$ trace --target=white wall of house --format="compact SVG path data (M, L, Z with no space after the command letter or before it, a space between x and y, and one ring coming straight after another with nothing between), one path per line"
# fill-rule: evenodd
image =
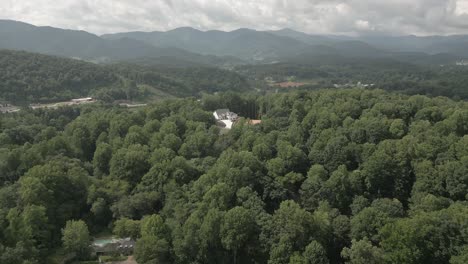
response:
M214 116L216 120L219 120L219 117L216 111L213 113L213 117Z

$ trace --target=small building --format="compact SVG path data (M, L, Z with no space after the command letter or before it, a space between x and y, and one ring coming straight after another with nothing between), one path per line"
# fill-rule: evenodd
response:
M145 107L148 105L146 104L140 104L124 103L120 103L119 106L129 108L136 108Z
M72 99L71 102L76 103L92 102L93 100L93 98L89 97L85 98L82 98Z
M288 82L283 82L274 84L274 86L277 86L283 88L296 88L306 85L306 83L297 82L287 81Z
M95 241L92 245L92 246L94 253L98 256L115 255L115 254L128 256L132 254L136 243L133 239L129 238L126 238L122 239L110 239L109 241L105 240L104 241L104 242Z
M260 120L249 120L248 124L251 125L258 125L262 123L262 121Z

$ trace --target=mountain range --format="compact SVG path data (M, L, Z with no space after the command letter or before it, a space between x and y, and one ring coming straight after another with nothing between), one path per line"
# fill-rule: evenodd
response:
M312 35L288 29L273 31L258 31L250 29L240 29L228 32L214 30L202 31L189 27L179 28L165 32L132 32L108 34L100 36L83 31L70 30L48 27L39 27L21 22L8 20L0 20L0 49L22 50L52 55L77 58L97 62L120 61L132 61L146 64L183 65L206 65L215 66L250 63L269 63L279 61L302 61L327 56L335 56L349 58L388 58L402 61L428 63L447 63L468 57L468 36L431 36L427 37L409 36L363 36L359 37Z

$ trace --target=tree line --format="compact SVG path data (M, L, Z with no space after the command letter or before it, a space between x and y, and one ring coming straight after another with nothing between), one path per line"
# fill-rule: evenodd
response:
M413 64L395 61L388 59L368 59L364 58L354 59L348 59L316 58L315 60L311 59L300 62L287 62L263 65L252 65L238 66L235 70L260 86L268 88L262 80L270 77L273 81L282 82L293 76L310 84L303 86L302 90L310 90L328 88L333 88L335 84L341 85L348 84L356 85L359 81L365 84L374 84L374 88L413 95L419 94L431 96L444 96L456 99L467 99L468 71L467 67L451 65L441 65Z

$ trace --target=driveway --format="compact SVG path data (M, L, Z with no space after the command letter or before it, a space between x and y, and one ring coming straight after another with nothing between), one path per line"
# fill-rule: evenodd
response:
M112 262L112 264L137 264L137 263L134 258L133 256L129 256L127 260L125 261L116 262Z

